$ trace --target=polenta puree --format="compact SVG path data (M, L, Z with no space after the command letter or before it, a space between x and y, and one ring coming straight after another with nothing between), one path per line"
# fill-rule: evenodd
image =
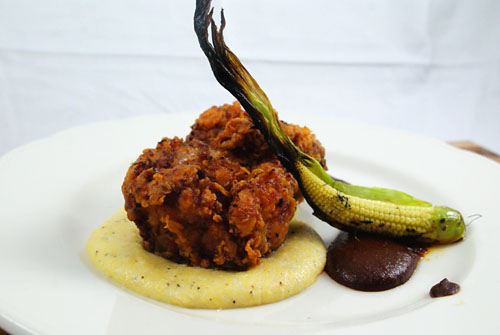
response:
M125 212L122 208L94 231L87 242L87 250L94 265L107 276L116 282L142 295L166 303L191 308L219 309L255 306L279 301L299 293L315 282L318 276L323 270L326 259L326 249L320 236L306 224L295 220L291 222L288 235L283 245L269 257L262 260L261 264L246 271L238 272L199 268L176 263L150 253L142 248L142 240L134 223L128 220Z

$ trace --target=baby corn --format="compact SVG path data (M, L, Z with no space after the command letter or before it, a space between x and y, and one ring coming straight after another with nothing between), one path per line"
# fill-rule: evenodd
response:
M357 230L388 235L395 237L414 237L425 242L450 243L462 238L465 227L462 216L458 212L446 207L427 205L426 203L418 205L406 205L371 199L366 199L344 193L323 181L298 160L295 164L304 193L308 194L309 199L316 211L316 215L340 229Z
M217 28L212 18L213 11L210 7L211 0L197 0L194 23L200 46L210 63L213 73L220 84L236 97L251 117L256 127L261 131L270 147L283 164L296 178L301 188L302 193L309 204L314 210L314 215L339 229L354 231L358 230L389 235L395 237L409 237L427 242L438 243L450 243L462 239L465 229L464 220L459 212L448 207L436 206L399 191L350 185L333 180L316 160L300 151L287 136L282 129L276 113L265 93L258 84L224 42L223 31L225 24L223 12L221 12L221 29ZM208 29L211 25L212 45L208 39Z

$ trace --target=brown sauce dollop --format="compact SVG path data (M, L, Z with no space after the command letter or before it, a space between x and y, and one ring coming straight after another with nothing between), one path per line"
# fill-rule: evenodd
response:
M429 294L433 298L446 296L453 295L459 292L460 288L461 287L457 284L449 281L445 278L437 284L432 287Z
M341 232L329 247L327 257L326 272L332 279L345 286L362 291L381 291L390 289L405 283L411 276L426 249L410 247L400 242L383 237L358 233L355 237L352 233Z

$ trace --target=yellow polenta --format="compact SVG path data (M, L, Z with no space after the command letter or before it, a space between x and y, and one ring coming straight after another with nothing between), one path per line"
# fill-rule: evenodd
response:
M198 268L175 263L145 251L141 244L141 238L134 223L127 219L124 209L116 213L93 232L88 240L87 249L92 261L99 270L118 283L142 295L170 304L191 308L231 308L252 306L276 302L299 293L315 282L318 276L323 270L326 259L326 251L322 240L314 230L306 224L298 221L292 221L288 235L283 245L269 257L262 260L261 264L246 271L238 272Z

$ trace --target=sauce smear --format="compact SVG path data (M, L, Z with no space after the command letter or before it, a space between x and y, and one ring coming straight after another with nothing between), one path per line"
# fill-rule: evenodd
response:
M426 248L414 248L388 238L359 233L355 235L345 232L341 232L329 247L327 257L326 272L332 279L345 286L362 291L382 291L390 289L405 283L414 272L419 261L425 252Z
M437 284L432 287L429 294L433 298L446 296L453 295L459 292L460 288L461 287L457 284L449 281L445 278Z

